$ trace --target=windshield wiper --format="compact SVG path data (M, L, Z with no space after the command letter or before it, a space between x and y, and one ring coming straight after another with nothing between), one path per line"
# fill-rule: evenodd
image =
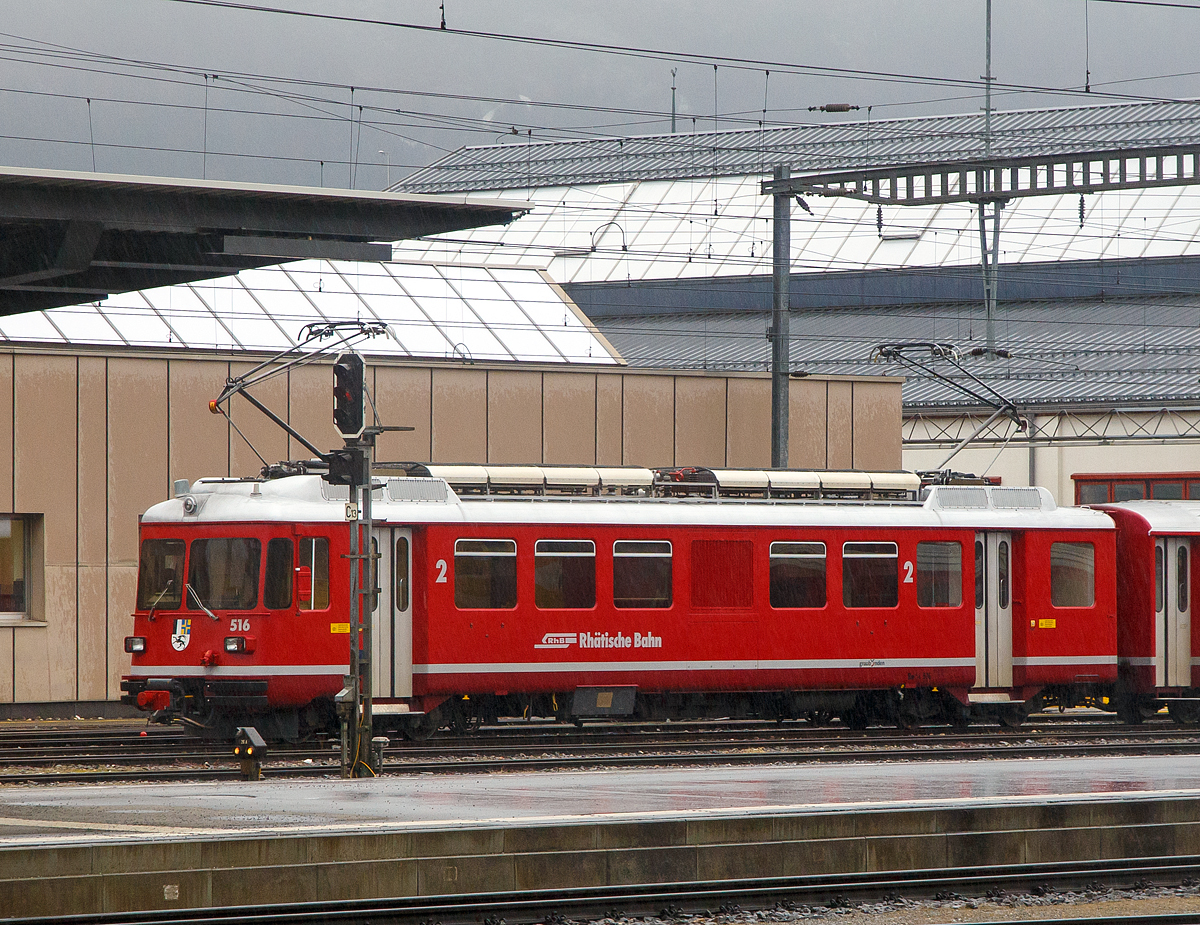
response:
M172 586L175 579L169 578L166 585L153 601L149 608L148 619L152 623L155 619L155 612L159 603Z
M188 582L185 587L200 608L214 621L219 621L219 617L208 608L201 599L199 595Z

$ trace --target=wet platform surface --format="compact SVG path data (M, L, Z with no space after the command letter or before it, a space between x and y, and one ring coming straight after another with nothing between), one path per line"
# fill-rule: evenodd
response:
M816 764L591 771L429 775L387 774L375 780L294 780L184 784L28 786L5 788L0 794L0 847L140 841L468 829L769 816L1118 801L1200 799L1200 757L1196 756L1064 758L954 762Z

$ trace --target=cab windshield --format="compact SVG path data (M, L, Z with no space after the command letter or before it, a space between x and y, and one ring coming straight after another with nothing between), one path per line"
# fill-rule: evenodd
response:
M142 542L139 563L137 604L137 610L161 610L176 609L181 605L183 590L184 540L148 539Z
M261 543L257 538L214 538L194 540L191 544L188 579L192 593L189 597L189 604L198 608L202 604L209 609L244 610L255 608L258 598Z

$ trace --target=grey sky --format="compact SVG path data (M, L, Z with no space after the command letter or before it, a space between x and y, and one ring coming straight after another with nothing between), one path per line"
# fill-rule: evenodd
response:
M7 0L0 30L0 165L91 170L101 171L343 186L351 181L347 161L357 158L356 187L381 188L390 159L393 180L459 146L512 139L512 126L533 140L593 134L635 134L668 130L672 65L678 68L679 131L714 127L740 127L761 118L765 91L769 125L862 116L811 115L806 108L835 100L873 106L872 119L975 110L983 101L978 89L782 73L720 66L715 76L711 65L614 56L456 35L181 4L164 0ZM498 0L445 0L448 27L840 68L977 81L984 69L984 0L762 0L758 2L502 2ZM1083 87L1087 57L1093 89L1157 98L1195 98L1200 11L1080 0L994 0L993 69L998 82L1046 87ZM357 0L335 4L258 0L261 5L437 26L439 0ZM999 92L997 108L1041 107L1112 101L1102 96ZM182 68L173 73L60 52L37 43ZM355 90L354 103L365 106L360 131L349 86L459 95L462 100ZM324 86L232 78L235 73L328 83ZM482 97L555 104L539 106L490 102Z

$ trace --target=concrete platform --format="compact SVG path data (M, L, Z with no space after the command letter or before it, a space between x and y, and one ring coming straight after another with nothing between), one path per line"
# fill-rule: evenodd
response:
M270 902L396 896L1006 864L1154 855L1200 854L1200 756L745 767L584 772L385 776L375 780L90 786L16 787L0 792L0 911L16 916Z

